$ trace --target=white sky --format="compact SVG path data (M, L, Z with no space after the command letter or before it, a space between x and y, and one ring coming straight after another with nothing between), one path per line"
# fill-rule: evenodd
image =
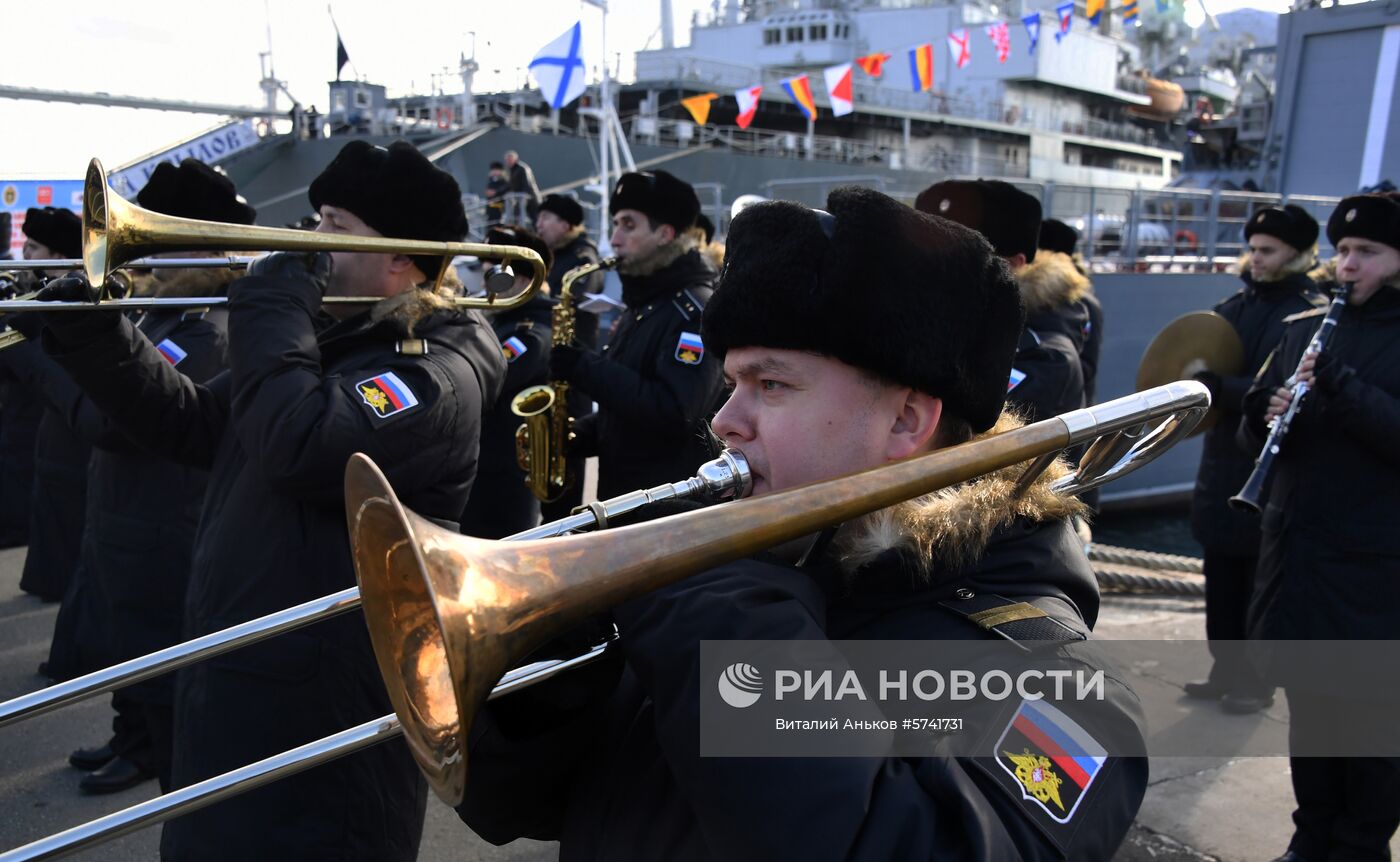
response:
M325 0L235 0L218 4L193 0L49 0L24 4L23 13L7 16L0 56L0 81L17 86L247 105L261 105L259 53L266 50L270 25L276 74L305 106L327 107L326 81L334 77L335 37ZM391 95L429 91L435 74L449 71L441 91L459 93L458 56L471 50L474 30L479 92L512 88L524 82L524 68L537 50L582 18L586 56L595 69L600 60L600 10L576 0L335 0L333 13L355 68L344 73L388 86ZM0 178L78 179L92 156L114 167L225 121L222 117L0 99ZM613 58L621 51L623 78L631 78L632 52L644 46L659 47L659 0L612 0L608 23L608 49ZM676 42L685 44L692 12L710 10L709 0L673 0ZM1246 6L1284 12L1289 0L1205 0L1216 14Z

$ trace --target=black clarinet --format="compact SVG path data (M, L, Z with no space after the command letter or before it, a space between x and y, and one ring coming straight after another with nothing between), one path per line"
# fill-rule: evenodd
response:
M1271 422L1269 435L1256 461L1251 475L1241 490L1228 501L1237 510L1259 513L1261 509L1260 500L1272 467L1294 419L1300 411L1305 397L1312 388L1307 382L1296 379L1303 363L1309 356L1320 356L1330 343L1342 312L1354 286L1350 283L1341 283L1335 291L1327 314L1304 352L1294 373L1291 388L1292 398L1286 410Z

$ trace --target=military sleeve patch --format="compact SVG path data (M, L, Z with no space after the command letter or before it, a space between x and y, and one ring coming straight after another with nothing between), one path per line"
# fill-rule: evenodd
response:
M1107 752L1094 738L1069 716L1046 701L1022 701L995 745L994 756L998 765L1014 782L1024 803L1036 806L1055 823L1068 824L1107 761Z
M403 412L417 405L419 400L406 384L394 372L387 372L356 383L356 388L364 402L378 418L383 419Z
M699 334L682 331L679 337L675 352L675 359L683 364L696 365L700 364L704 351L703 342Z
M528 349L527 345L516 336L511 336L504 341L501 345L504 356L508 363L512 363L522 355L526 353Z
M1007 392L1014 390L1017 386L1025 380L1028 375L1024 372L1012 367L1010 374L1007 388Z
M170 339L165 339L156 345L156 349L172 366L176 366L187 356L187 352Z

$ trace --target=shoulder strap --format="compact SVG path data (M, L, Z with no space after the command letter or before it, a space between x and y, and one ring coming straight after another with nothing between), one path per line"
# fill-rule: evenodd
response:
M938 604L986 631L1001 637L1029 650L1025 643L1033 641L1040 645L1047 641L1056 644L1083 641L1086 637L1050 616L1043 610L1025 601L1018 601L993 593L979 594L969 588L960 588L952 599L944 600Z
M1306 319L1325 315L1327 311L1327 306L1322 306L1293 314L1287 316L1283 319L1284 323L1291 323Z

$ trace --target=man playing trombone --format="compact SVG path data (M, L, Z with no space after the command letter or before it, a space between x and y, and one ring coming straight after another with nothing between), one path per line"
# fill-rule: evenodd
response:
M478 313L459 311L431 288L442 260L402 254L339 251L314 255L282 253L262 259L229 288L229 371L200 386L184 376L124 319L112 312L45 314L44 345L120 428L153 452L212 471L195 545L185 617L186 634L196 637L354 584L343 510L342 472L352 452L370 452L419 511L455 526L475 477L481 408L497 396L506 367L491 329ZM362 620L343 617L181 671L176 686L173 782L181 787L382 714L390 708ZM180 818L165 827L162 858L177 860L244 860L260 858L414 860L421 833L426 787L404 745L392 743ZM308 194L323 233L457 242L468 232L457 183L404 141L385 149L355 140L313 181ZM323 295L384 297L367 310L321 303ZM69 279L48 289L48 298L74 298L88 286Z
M1038 640L1072 651L1093 625L1099 604L1095 578L1065 519L1082 507L1048 487L1066 468L1057 466L1020 493L1015 466L888 509L763 556L724 566L623 604L614 610L623 661L491 702L472 724L471 775L459 814L478 834L498 844L523 836L559 840L564 859L1109 859L1129 827L1146 787L1146 761L1109 756L1083 787L1078 804L1058 811L1026 792L1055 771L1037 768L1020 779L998 766L991 741L983 756L726 758L700 756L699 697L714 681L698 678L700 641L793 640L819 645L859 639ZM1007 379L1025 314L1009 269L976 233L868 190L848 188L832 192L826 213L781 201L746 208L731 224L724 272L704 315L706 345L721 359L732 392L713 420L714 432L748 458L758 496L896 461L1020 424L1003 413ZM1136 698L1116 678L1109 687L1109 722L1136 734Z
M34 342L6 351L0 361L11 361L75 434L93 447L87 470L87 505L77 586L67 592L54 639L90 644L87 659L105 667L180 642L193 545L206 487L207 471L165 460L132 444ZM117 792L154 776L170 790L173 677L163 676L121 689L113 693L113 736L105 745L74 751L69 760L74 767L91 772L78 785L86 793ZM227 177L195 159L159 164L136 198L143 208L172 216L239 225L251 224L256 216ZM194 384L203 384L227 368L227 312L196 307L153 311L136 317L136 327L164 359ZM169 297L212 297L222 295L235 274L219 268L155 269L133 281L133 293ZM23 315L18 325L33 337L38 331Z

